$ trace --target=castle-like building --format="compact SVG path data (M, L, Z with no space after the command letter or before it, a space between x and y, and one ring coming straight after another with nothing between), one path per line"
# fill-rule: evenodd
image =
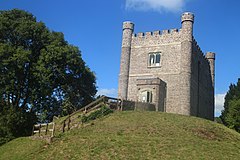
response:
M208 52L204 55L193 36L194 14L187 12L182 14L181 20L182 24L181 30L175 29L142 33L134 34L134 24L128 21L123 23L122 47L120 68L119 81L118 95L120 99L141 102L145 102L154 104L157 111L173 113L196 116L208 119L213 120L214 116L214 88L215 66L215 53Z

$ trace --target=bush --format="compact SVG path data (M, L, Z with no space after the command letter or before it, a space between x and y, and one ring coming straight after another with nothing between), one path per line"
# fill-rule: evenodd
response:
M101 107L100 109L93 112L86 116L87 115L83 115L81 119L82 123L84 123L88 122L92 120L94 120L98 118L102 117L111 113L114 113L112 112L114 111L109 108L105 106Z
M9 128L3 125L0 125L0 146L5 143L10 141L10 140L14 139L14 137Z
M9 141L15 138L22 136L26 136L31 135L33 126L36 121L36 116L33 114L35 113L27 112L24 110L17 108L13 107L7 108L9 109L3 107L3 108L0 113L0 145Z

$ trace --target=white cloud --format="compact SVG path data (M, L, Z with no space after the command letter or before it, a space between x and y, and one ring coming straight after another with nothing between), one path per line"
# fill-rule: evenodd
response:
M142 11L150 10L159 11L157 12L168 11L175 12L182 11L185 4L187 0L126 0L125 8L131 10L129 9L140 10L144 10Z
M117 96L117 89L111 88L113 89L99 89L97 93L97 95L103 95L116 98Z
M219 116L221 113L221 112L223 109L225 99L224 99L226 94L216 94L215 97L215 116Z

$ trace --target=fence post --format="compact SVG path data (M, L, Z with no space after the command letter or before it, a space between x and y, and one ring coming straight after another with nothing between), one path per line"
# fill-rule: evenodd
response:
M39 138L41 134L41 123L39 126Z
M120 111L121 109L121 103L122 103L121 99L117 99L117 110Z
M51 137L54 137L55 127L55 123L53 122L52 135Z
M48 124L47 122L45 133L45 135L47 135L48 129Z
M34 134L35 124L34 126L33 124L32 137Z
M65 121L67 120L64 120L63 123L62 131L64 134L65 130Z
M69 116L68 123L68 130L70 130L70 126L71 118L70 120L71 116Z

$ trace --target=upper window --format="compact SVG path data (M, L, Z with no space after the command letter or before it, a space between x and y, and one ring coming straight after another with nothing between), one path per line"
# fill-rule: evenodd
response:
M161 57L160 53L150 53L149 56L149 60L148 65L151 66L160 66L160 61Z

